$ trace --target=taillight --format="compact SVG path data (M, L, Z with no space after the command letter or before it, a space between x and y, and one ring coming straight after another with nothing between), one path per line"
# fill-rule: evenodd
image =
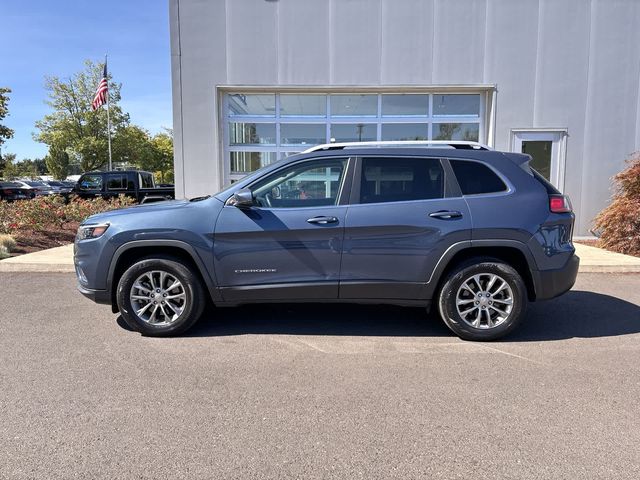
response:
M564 195L549 195L549 208L552 213L567 213L572 212L572 207L570 201L568 197Z
M14 190L9 189L5 190L5 193L9 194L13 194L14 192L12 191Z

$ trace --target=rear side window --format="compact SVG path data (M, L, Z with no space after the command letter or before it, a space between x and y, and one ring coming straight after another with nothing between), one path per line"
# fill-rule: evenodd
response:
M468 195L494 193L506 191L507 187L503 181L488 167L478 162L458 160L449 160L455 174L463 195Z
M444 173L440 161L436 159L410 158L396 157L398 158L363 158L360 191L361 203L377 203L419 200L442 198L444 194Z
M152 175L148 173L139 173L139 180L140 188L147 189L154 188L154 184Z
M126 175L109 175L107 178L107 188L110 190L125 190L127 187Z

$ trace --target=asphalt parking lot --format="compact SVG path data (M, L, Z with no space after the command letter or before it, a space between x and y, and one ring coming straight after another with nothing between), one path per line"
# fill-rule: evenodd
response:
M531 305L526 323L512 337L497 343L468 343L453 337L439 321L417 309L373 306L305 305L253 306L213 311L185 338L147 339L124 328L107 306L96 306L76 293L73 274L1 273L0 282L0 478L527 478L640 478L640 274L581 274L573 291L553 301Z

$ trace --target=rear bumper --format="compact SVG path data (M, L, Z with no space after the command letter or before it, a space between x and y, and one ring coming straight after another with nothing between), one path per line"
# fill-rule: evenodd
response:
M97 303L111 305L111 296L109 291L105 290L96 290L87 288L78 283L77 288L79 292L87 298Z
M577 276L579 265L579 257L573 254L562 268L553 270L544 270L540 271L536 270L531 272L533 278L536 296L536 300L542 300L554 298L562 294L571 289L575 282Z

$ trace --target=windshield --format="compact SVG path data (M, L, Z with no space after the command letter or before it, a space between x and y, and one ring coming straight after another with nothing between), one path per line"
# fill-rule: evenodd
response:
M46 186L44 187L48 186L42 182L34 181L26 181L25 183L29 185L30 186L34 187L39 186Z

